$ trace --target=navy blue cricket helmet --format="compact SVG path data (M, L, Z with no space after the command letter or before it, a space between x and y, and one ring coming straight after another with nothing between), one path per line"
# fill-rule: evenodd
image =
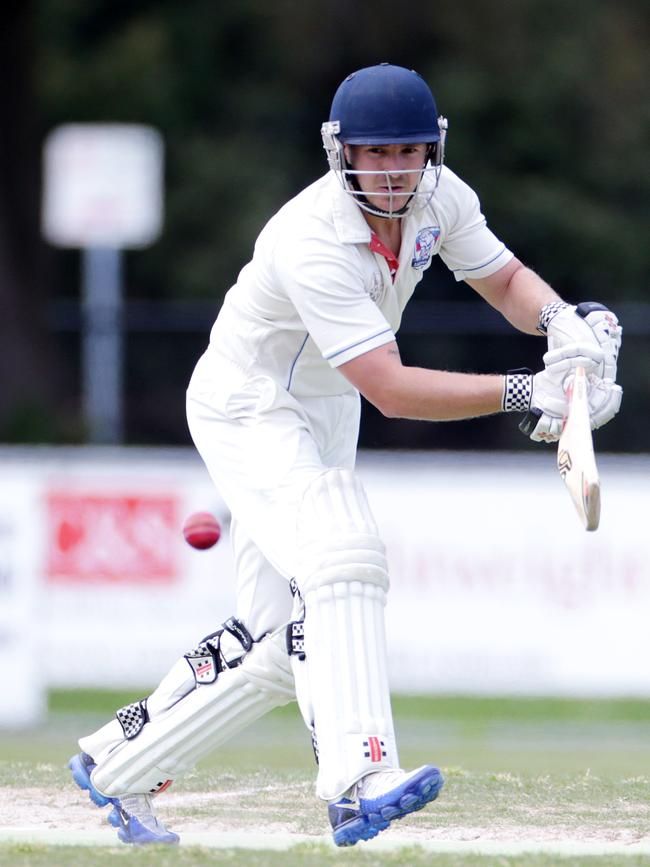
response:
M349 144L430 143L440 141L437 107L430 88L417 72L387 63L382 64L362 69L346 77L337 90L332 103L329 121L340 125L338 137L341 142Z

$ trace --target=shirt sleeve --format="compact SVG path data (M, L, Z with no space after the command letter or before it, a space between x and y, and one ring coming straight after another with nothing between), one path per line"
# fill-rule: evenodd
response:
M317 240L302 240L290 248L286 243L276 248L275 255L276 277L287 293L309 334L326 360L334 368L395 339L394 332L381 311L365 289L363 272L359 262L355 246Z
M513 253L488 229L485 218L481 211L479 200L475 192L457 176L447 170L443 198L448 225L440 250L440 257L453 273L456 280L475 279L490 276L509 262L513 257Z

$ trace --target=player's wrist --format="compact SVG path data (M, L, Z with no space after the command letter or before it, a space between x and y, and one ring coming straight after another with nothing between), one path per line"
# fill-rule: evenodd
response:
M548 331L548 327L552 319L560 312L572 306L565 302L560 300L545 303L541 308L539 314L537 329L542 335L547 336Z
M547 337L549 350L553 350L571 343L583 343L588 342L596 344L603 350L604 356L600 363L597 375L602 379L616 381L618 355L622 338L622 329L615 314L599 301L583 301L574 306L558 300L546 303L540 310L537 330Z
M503 389L501 405L503 412L526 412L530 409L533 390L533 376L532 371L528 368L519 368L507 371L503 379Z

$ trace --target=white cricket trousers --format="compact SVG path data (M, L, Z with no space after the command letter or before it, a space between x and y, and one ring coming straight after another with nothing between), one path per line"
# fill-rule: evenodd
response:
M214 483L232 513L231 535L236 572L237 617L241 619L255 638L278 628L291 619L292 601L287 581L295 575L298 561L297 517L304 491L313 479L329 467L354 468L359 428L360 400L356 392L324 397L295 398L268 376L249 376L210 347L198 362L187 390L187 418L192 437Z

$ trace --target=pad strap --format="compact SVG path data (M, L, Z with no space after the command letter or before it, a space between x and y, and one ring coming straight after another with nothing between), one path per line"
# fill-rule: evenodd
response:
M304 636L304 619L302 620L290 622L287 626L286 637L287 651L290 656L296 655L301 661L305 659Z
M198 646L184 655L193 672L197 686L213 683L221 672L227 668L233 668L239 665L245 653L249 651L253 645L253 639L243 623L235 617L231 617L223 625L221 629L203 639ZM221 638L224 632L228 633L238 641L243 651L242 655L228 661L221 650Z
M138 735L149 720L149 716L146 705L146 698L139 701L126 705L116 711L116 716L122 727L125 740L131 740Z

